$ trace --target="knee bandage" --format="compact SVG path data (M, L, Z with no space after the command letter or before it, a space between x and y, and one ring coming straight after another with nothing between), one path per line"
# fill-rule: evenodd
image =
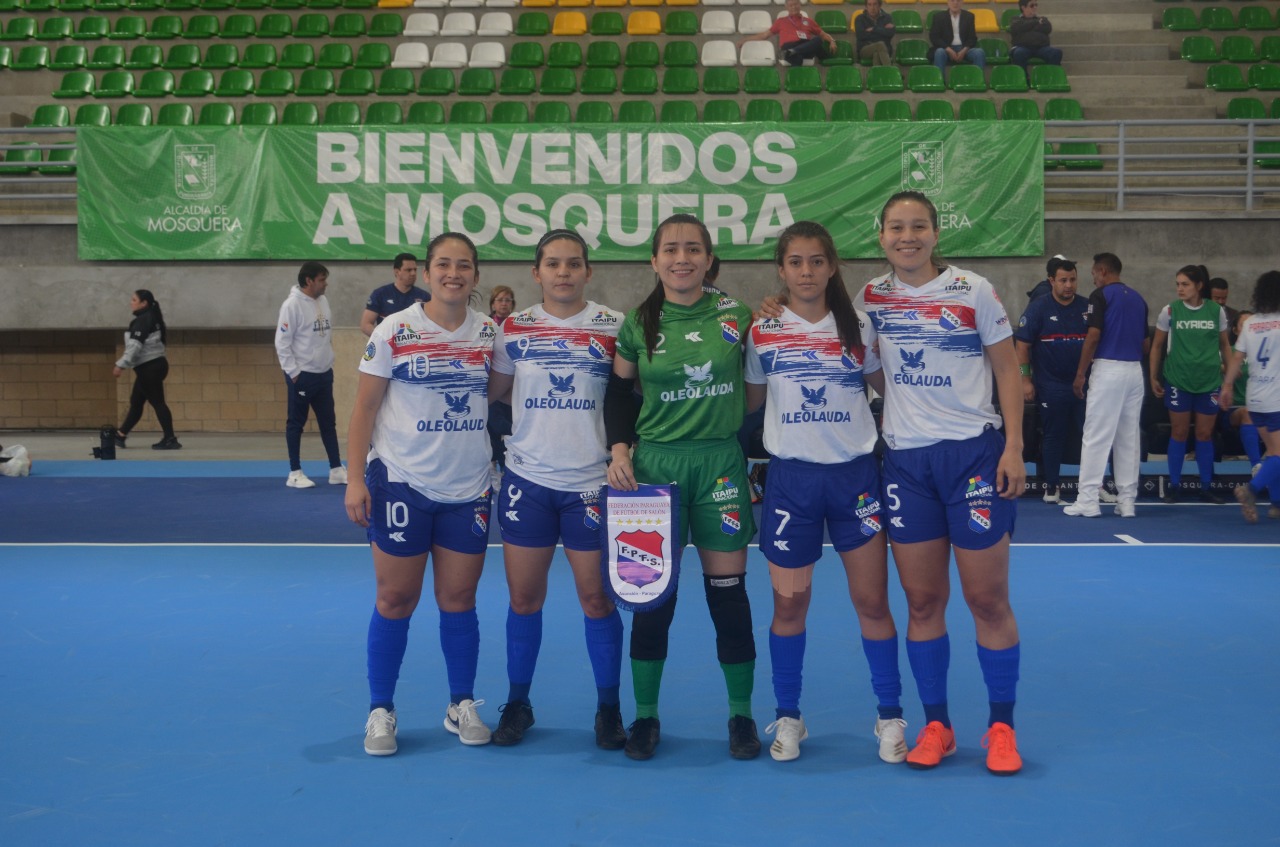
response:
M652 611L635 613L633 617L630 648L630 658L648 661L658 661L667 659L668 647L668 637L678 596L673 594L669 601Z
M756 658L749 599L745 590L745 573L733 576L703 576L708 606L717 635L717 650L719 662L726 664L735 664L752 661Z

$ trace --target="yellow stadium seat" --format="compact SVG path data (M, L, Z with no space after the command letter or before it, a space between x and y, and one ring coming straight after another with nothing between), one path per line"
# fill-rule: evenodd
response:
M594 0L594 6L599 7L619 7L627 5L627 0Z
M552 34L556 36L581 36L587 32L587 21L584 13L574 11L574 12L558 12L553 20Z
M555 5L555 0L521 0L521 5L525 7L550 7Z
M809 0L810 3L816 5L838 5L844 2L844 0Z
M659 35L662 31L661 20L657 12L647 11L637 11L631 13L627 20L627 33L634 36L639 35Z
M667 0L667 6L692 6L699 5L699 0ZM843 0L820 0L823 2L843 2ZM818 2L818 0L810 0L813 2Z
M663 4L663 0L631 0L631 5L636 6L659 6Z
M918 0L885 0L885 4L914 4Z
M1000 31L999 24L994 12L989 9L975 9L973 12L975 19L975 26L976 32L980 34L999 33Z
M378 0L378 7L383 8L408 8L413 6L413 0Z
M591 0L558 0L558 5L562 7L587 7L591 5Z

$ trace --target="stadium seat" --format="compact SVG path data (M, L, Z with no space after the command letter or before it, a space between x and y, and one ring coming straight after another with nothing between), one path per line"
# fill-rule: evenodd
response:
M866 101L855 99L842 99L834 102L831 107L830 116L831 122L868 122L869 116Z
M1044 104L1044 121L1075 121L1084 120L1083 108L1078 100L1071 98L1051 98Z
M434 13L415 12L407 17L404 33L404 37L434 37L439 35L440 23L438 15Z
M592 35L597 36L609 37L621 35L625 30L624 20L620 13L610 11L608 12L596 12L592 17L590 23L590 30Z
M617 91L618 81L614 70L610 68L588 68L583 71L580 87L580 93L593 96L608 96L613 94Z
M307 69L315 66L316 59L313 45L308 42L286 44L283 49L277 67L287 69Z
M1239 10L1237 20L1239 28L1250 31L1267 31L1277 29L1278 25L1277 21L1265 7L1259 6L1245 6Z
M824 66L842 66L853 65L855 61L852 42L848 40L837 40L835 52L825 56L820 60L820 64Z
M1062 167L1071 170L1096 170L1104 168L1104 162L1100 159L1091 158L1101 154L1096 143L1088 141L1068 141L1059 144L1057 150L1058 161Z
M469 38L476 34L477 23L473 14L465 12L451 12L443 16L438 35L444 37Z
M406 69L417 69L427 67L430 61L430 54L427 45L415 42L400 44L397 48L391 64L391 68Z
M749 123L766 121L779 122L784 121L784 113L782 105L778 100L770 98L758 98L748 101L744 115L744 120Z
M151 40L174 40L184 36L185 29L182 19L176 15L160 15L151 20L144 37ZM198 38L202 37L198 32L192 38ZM216 17L213 21L216 25Z
M775 48L771 41L752 41L743 45L740 52L739 63L745 67L774 67L777 61Z
M1260 52L1263 60L1270 62L1280 62L1280 36L1264 36L1261 40L1259 46Z
M706 68L703 73L701 86L704 93L712 95L735 95L739 92L741 87L739 75L736 68L719 68ZM808 68L807 70L816 72L816 68ZM669 73L683 69L670 69Z
M660 63L660 51L656 42L650 41L631 41L627 45L624 57L624 65L629 68L633 67L642 68L656 68Z
M821 100L805 99L792 100L788 108L787 117L787 122L808 122L813 123L826 122L827 118L825 107Z
M1255 158L1255 165L1262 168L1280 168L1280 158L1274 158L1275 154L1280 154L1280 141L1257 141L1254 148L1256 154L1269 154L1273 157L1263 158Z
M1005 100L1001 109L1002 120L1012 120L1041 121L1041 116L1039 106L1035 100L1024 98L1011 98Z
M50 51L46 45L28 45L20 48L17 54L13 59L10 66L11 70L18 71L31 71L42 70L48 67Z
M922 99L917 105L915 120L919 122L948 122L956 120L954 109L950 101L933 99Z
M991 121L998 120L998 115L994 101L983 99L967 99L961 102L958 114L959 120L982 120Z
M664 71L662 78L662 93L668 95L682 95L698 93L698 79L696 70L691 68L669 68Z
M908 69L907 88L914 93L939 93L945 91L946 87L941 70L932 64L912 66ZM952 74L958 68L954 68L950 70Z
M566 96L574 94L577 88L577 82L574 70L567 68L558 68L548 67L542 74L539 83L539 93L545 96Z
M133 92L136 83L130 71L117 70L104 73L93 90L93 96L97 98L112 98L130 96Z
M612 105L605 101L584 101L579 104L574 119L575 123L611 123L615 120Z
M1262 91L1271 91L1280 90L1280 66L1263 63L1252 65L1249 69L1247 79L1250 87Z
M999 22L996 17L993 10L981 8L973 8L975 30L978 35L999 33L1001 30Z
M850 94L861 93L864 87L861 71L858 67L851 65L847 66L837 66L829 68L826 75L825 87L827 92L834 94Z
M9 69L12 63L13 56L12 53L12 47L8 45L0 45L0 69Z
M880 99L875 102L873 113L873 122L910 122L912 118L910 106L906 101L894 99Z
M488 96L496 92L497 84L493 71L486 68L467 68L462 71L458 83L457 91L460 96Z
M170 103L160 107L155 124L162 126L192 126L195 120L194 111L190 104L182 103Z
M66 106L59 104L44 104L37 107L28 126L44 128L70 127L70 110Z
M319 115L317 106L312 103L303 103L294 102L285 105L281 117L281 124L288 126L315 126L319 124Z
M322 45L314 65L319 68L340 69L351 67L354 61L354 54L350 44L342 42L330 42Z
M174 94L176 83L172 72L159 69L155 69L144 72L134 92L135 97L166 97Z
M1191 62L1214 63L1219 62L1222 58L1216 43L1210 36L1184 36L1181 46L1181 58L1185 61Z
M368 35L373 38L398 38L403 34L404 26L404 19L399 13L379 13L371 16L369 23Z
M919 13L913 10L895 10L890 13L895 25L895 30L899 35L921 33L925 31L923 21Z
M669 40L663 49L663 57L662 64L667 68L680 67L692 68L698 66L698 53L696 45L692 41L682 40Z
M111 122L111 112L110 107L104 104L83 104L76 109L73 125L77 127L85 126L100 127L109 126Z
M536 91L536 81L534 71L528 68L507 68L502 72L498 85L498 94L505 96L526 96L532 94Z
M761 10L747 10L739 14L737 30L740 35L755 35L768 29L772 26L773 20L769 13Z
M738 52L734 41L715 39L706 41L702 44L701 59L701 66L706 67L731 67L736 66L738 59Z
M74 40L99 40L110 37L110 21L107 17L94 15L82 17L71 37Z
M254 94L255 81L252 71L240 69L231 69L223 72L214 91L216 97L240 97Z
M435 96L446 96L452 94L455 89L455 80L453 70L448 68L433 68L425 69L420 77L417 91L418 95Z
M321 125L327 126L331 125L350 126L358 125L362 123L359 103L348 101L333 101L326 104L322 116Z
M279 122L276 107L273 103L251 103L245 105L241 111L239 122L241 126L274 126Z
M703 123L719 123L740 122L742 118L741 110L737 100L713 99L706 102L703 108Z
M572 119L569 105L565 102L556 100L538 103L535 107L533 118L534 123L562 125L570 123Z
M56 98L79 98L92 96L94 90L95 80L93 74L87 71L76 71L65 74L62 78L59 88L52 92L52 96Z
M632 12L627 19L627 34L633 36L645 36L662 34L662 25L661 20L657 13L646 10ZM603 13L598 13L597 17Z
M523 41L512 45L508 62L509 67L526 68L540 68L547 62L542 42L532 41Z
M164 61L164 50L158 45L145 43L136 45L130 51L128 59L124 62L123 67L130 70L149 70L161 67Z
M548 67L568 68L579 68L583 62L583 55L582 48L579 42L560 41L552 43L549 48L547 62Z
M37 40L46 41L56 41L71 38L75 29L72 19L64 16L45 18L35 36Z
M260 97L283 97L294 93L295 87L294 77L291 71L286 69L273 68L264 70L258 79L256 93Z
M332 71L328 69L310 68L303 71L299 77L295 92L298 96L321 97L328 96L334 93L335 83Z
M173 71L188 70L201 67L202 58L199 46L194 44L177 44L169 48L162 65L164 69Z
M232 104L223 102L206 103L201 109L197 121L197 125L206 126L218 126L229 127L235 125L235 109Z
M1226 118L1232 120L1264 120L1267 116L1267 111L1263 101L1255 97L1236 97L1229 100L1226 111Z
M360 45L355 58L354 67L378 70L389 67L392 58L390 45L384 42L370 42Z
M817 67L787 67L784 80L784 89L791 94L813 94L820 93L822 89L820 75Z
M589 44L587 49L585 62L588 67L609 68L616 68L622 65L622 55L620 46L613 40L598 40Z
M950 68L948 83L951 90L960 93L981 93L987 90L983 69L971 64L961 64Z
M1206 87L1212 89L1220 91L1245 91L1251 87L1245 79L1240 67L1233 65L1213 65L1207 69L1206 82Z
M1200 22L1193 10L1185 6L1177 6L1164 9L1161 16L1162 25L1165 30L1176 32L1186 32L1199 31L1201 27Z
M1028 91L1028 86L1026 72L1020 67L1015 65L993 66L990 76L990 89L999 93L1019 93Z
M454 102L449 112L449 124L487 124L487 114L483 103L474 101L468 102Z
M365 17L361 14L355 13L340 13L333 18L330 36L336 38L364 38L367 34L367 26ZM474 19L472 19L471 30L465 34L470 35L474 34Z
M467 48L465 44L458 42L445 42L435 45L431 60L431 68L447 68L454 69L467 67L468 61Z
M904 91L903 77L898 67L891 66L875 66L870 68L867 73L866 86L867 90L872 93L896 93Z
M10 18L5 24L3 33L0 33L0 41L24 41L34 38L37 31L37 23L35 18L20 16Z
M277 13L271 13L263 16L257 28L256 37L260 39L265 38L283 38L293 36L293 25L292 20L288 15Z
M1009 44L1001 38L980 38L979 45L985 55L985 62L989 66L1009 64L1010 60L1009 53Z
M239 67L239 50L235 44L221 43L213 43L207 48L201 62L201 67L211 70L222 70Z
M327 15L320 13L304 13L298 17L292 35L297 38L329 38L330 30L329 19Z
M549 34L551 30L550 18L543 12L522 12L517 19L514 31L515 36L530 38L544 37Z
M1213 6L1202 10L1200 20L1202 29L1212 31L1235 31L1237 27L1233 14L1228 8Z
M776 66L762 67L747 67L744 74L743 87L746 94L775 94L780 92L782 88L781 77Z
M240 67L250 69L265 69L274 67L278 60L278 53L275 45L271 43L264 43L256 42L247 45L239 63Z
M22 146L17 148L4 151L4 157L0 165L0 174L20 175L32 172L43 160L42 151L34 146L37 142L11 142Z
M404 123L412 125L425 125L430 126L443 124L445 120L445 112L442 104L434 101L419 101L411 103Z
M895 47L894 58L898 64L905 66L928 65L931 61L929 57L930 49L929 42L916 38L902 39Z
M1003 12L1000 18L1000 30L1003 32L1009 32L1012 22L1020 16L1020 10L1016 8L1012 8Z
M559 37L578 37L586 34L588 28L586 16L582 12L576 11L564 11L556 14L552 24L552 35Z
M712 36L731 35L737 32L735 20L731 12L720 10L704 12L702 19L702 34L706 36Z
M481 17L477 25L477 35L485 37L507 37L512 35L514 31L514 24L511 14L506 12L486 12Z
M833 10L823 10L814 12L813 19L818 26L831 35L844 34L850 31L850 18L842 12Z
M1253 40L1250 36L1233 35L1223 37L1221 45L1222 58L1226 61L1237 63L1251 63L1261 61L1261 56Z
M256 20L254 16L249 14L231 14L223 21L220 34L223 39L247 39L256 37Z
M629 67L624 70L621 83L621 91L624 95L633 96L650 96L657 93L658 86L657 71L650 67Z
M368 106L364 119L364 124L368 126L395 126L403 123L403 110L400 104L396 102L375 102Z
M108 37L115 40L132 40L144 38L147 30L146 20L140 16L130 15L123 15L116 18Z
M494 105L490 121L495 124L524 124L529 122L529 109L524 101L504 101Z
M659 123L696 123L698 119L697 108L693 101L673 99L664 101L660 112Z
M693 36L698 34L698 21L695 13L686 11L669 12L662 26L665 34L673 36Z
M657 122L657 113L653 103L646 100L623 101L618 110L618 122L625 123L640 123L651 124Z

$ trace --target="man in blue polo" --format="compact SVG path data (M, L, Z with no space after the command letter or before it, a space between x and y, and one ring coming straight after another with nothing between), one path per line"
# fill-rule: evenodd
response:
M384 319L390 315L403 310L414 304L429 301L431 293L415 285L418 275L418 263L413 253L401 253L396 256L393 262L393 282L375 289L368 298L361 319L361 329L366 337L370 336L374 328Z
M1021 369L1024 400L1037 403L1041 428L1041 475L1045 484L1044 502L1059 503L1060 468L1068 439L1078 437L1085 421L1085 401L1074 394L1073 386L1087 332L1086 317L1089 301L1077 294L1077 268L1073 261L1055 255L1048 264L1050 295L1033 299L1024 313L1014 334L1015 346Z
M1140 415L1145 390L1141 364L1147 353L1148 306L1140 294L1120 281L1121 260L1110 252L1094 255L1092 270L1096 287L1089 300L1087 316L1088 329L1072 387L1077 398L1085 398L1086 376L1088 385L1078 493L1075 503L1066 506L1063 513L1073 516L1094 517L1100 516L1099 493L1109 450L1111 454L1119 499L1114 512L1121 517L1134 517L1138 486L1140 455Z

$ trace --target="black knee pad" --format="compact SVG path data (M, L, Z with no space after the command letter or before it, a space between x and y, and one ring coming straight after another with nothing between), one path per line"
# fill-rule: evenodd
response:
M733 576L714 576L704 575L704 585L708 606L717 636L717 652L719 661L725 664L735 664L752 661L756 658L749 599L745 589L745 573Z
M632 659L652 661L665 660L668 654L668 636L673 619L678 595L673 594L667 602L655 610L646 612L638 612L633 615L630 645L630 655Z

